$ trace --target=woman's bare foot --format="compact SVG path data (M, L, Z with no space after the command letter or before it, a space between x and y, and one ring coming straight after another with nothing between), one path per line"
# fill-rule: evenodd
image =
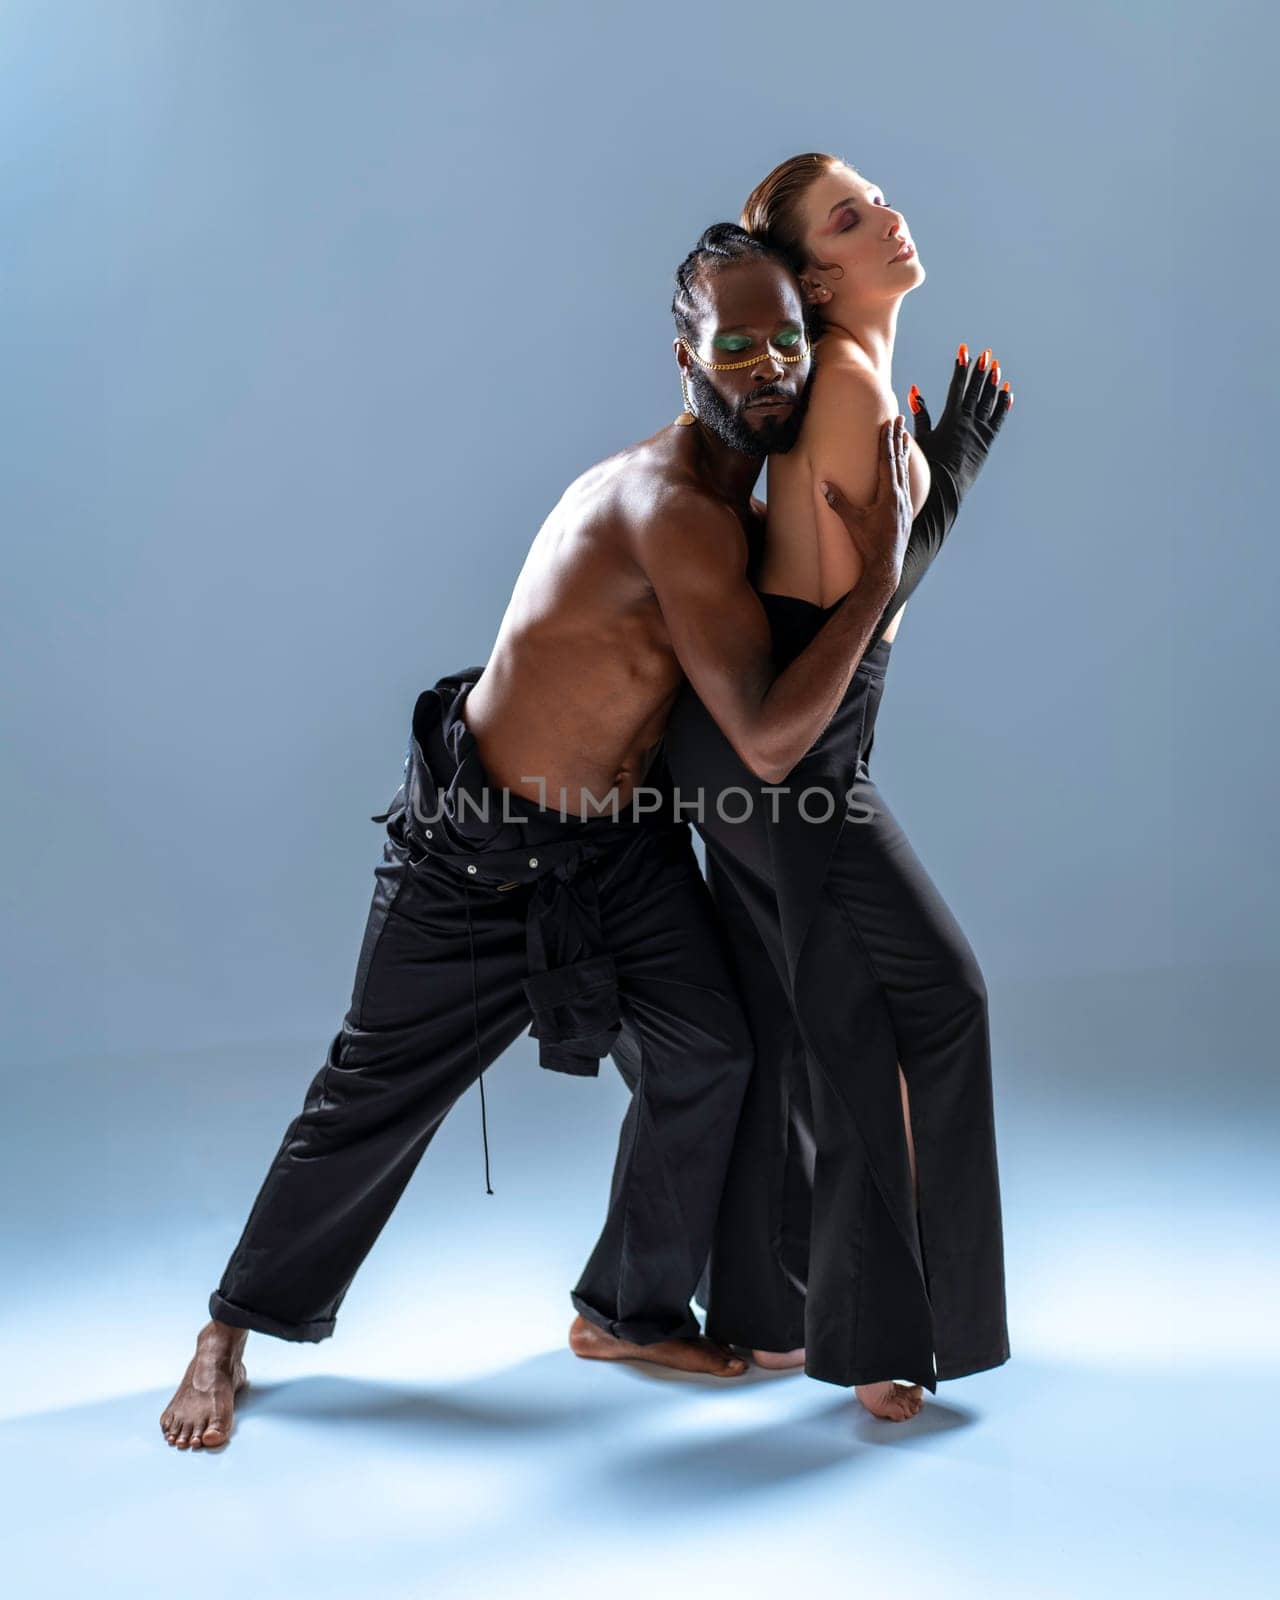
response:
M198 1334L196 1351L177 1390L159 1421L167 1442L178 1449L216 1447L226 1443L231 1431L235 1396L248 1380L241 1357L249 1331L211 1320Z
M921 1385L917 1384L908 1386L891 1381L855 1386L855 1394L864 1407L874 1415L885 1420L901 1422L916 1416L923 1404L923 1393Z
M667 1340L643 1345L628 1342L612 1336L580 1315L575 1318L569 1332L569 1344L574 1354L585 1359L622 1360L642 1360L679 1370L719 1376L738 1376L747 1370L748 1363L702 1336Z
M777 1352L753 1349L751 1353L753 1362L762 1368L773 1370L786 1370L804 1367L805 1351L802 1347L785 1352Z

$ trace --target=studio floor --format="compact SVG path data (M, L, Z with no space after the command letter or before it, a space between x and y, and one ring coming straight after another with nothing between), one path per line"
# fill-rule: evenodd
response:
M525 1039L487 1076L495 1195L484 1194L478 1099L471 1093L451 1115L346 1299L334 1338L316 1346L249 1337L247 1389L224 1450L177 1453L157 1427L268 1159L328 1043L324 1026L307 1040L10 1068L3 1174L6 1291L0 1311L0 1508L5 1593L24 1600L69 1596L460 1597L844 1594L903 1600L1041 1600L1274 1595L1279 1301L1272 1244L1279 1224L1273 1072L1263 1004L1278 975L1240 970L991 985L1013 1359L1000 1370L943 1385L909 1425L871 1420L847 1392L792 1374L709 1381L577 1360L567 1351L568 1289L596 1233L624 1096L617 1079L571 1080L540 1072Z

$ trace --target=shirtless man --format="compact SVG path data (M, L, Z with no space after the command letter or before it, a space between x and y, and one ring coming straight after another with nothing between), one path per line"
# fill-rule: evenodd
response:
M684 821L629 826L601 817L601 800L628 807L659 768L662 729L685 674L753 773L779 783L832 717L899 577L911 519L905 418L885 425L878 499L864 511L829 492L863 558L863 576L802 655L777 674L767 620L746 573L763 531L763 505L750 494L766 453L790 448L798 433L811 369L801 300L790 268L742 231L724 223L707 231L676 274L677 359L698 400L674 424L589 470L570 487L534 539L487 666L444 680L418 697L402 802L383 815L388 829L349 1012L274 1159L224 1274L182 1383L159 1420L167 1442L180 1448L217 1447L228 1440L249 1330L311 1342L330 1336L341 1299L445 1113L533 1018L544 1066L589 1073L608 1050L632 1091L604 1230L575 1293L570 1345L583 1358L643 1360L724 1377L743 1372L744 1362L702 1337L688 1304L705 1259L751 1057L750 1034ZM598 920L572 929L605 947L585 960L534 972L532 928L554 938L563 902L543 900L553 862L597 903ZM422 821L417 792L447 793L476 775L516 802L518 817L485 836L450 812Z

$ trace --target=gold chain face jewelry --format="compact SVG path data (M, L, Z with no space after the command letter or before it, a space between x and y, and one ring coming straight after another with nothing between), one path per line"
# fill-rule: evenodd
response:
M683 346L694 361L707 370L736 370L759 364L762 358L754 357L746 360L728 363L715 363L704 360L692 348L686 339L682 338L678 341ZM773 354L773 359L783 364L796 364L810 355L810 346L806 340L801 350L796 355L783 355Z
M738 370L759 364L759 358L753 357L747 360L728 363L715 363L704 360L692 348L686 339L681 338L678 342L684 347L691 358L706 370ZM689 394L685 372L681 367L681 384L685 410L674 420L677 426L690 426L696 421ZM806 338L803 348L796 355L772 355L780 364L795 364L807 358L812 350Z

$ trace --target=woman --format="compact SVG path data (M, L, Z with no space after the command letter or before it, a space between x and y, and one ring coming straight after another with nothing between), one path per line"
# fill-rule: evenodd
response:
M814 1377L850 1386L873 1414L904 1421L921 1407L922 1387L996 1366L1009 1359L985 986L974 953L873 783L867 766L889 653L908 597L938 550L1013 398L988 350L972 367L961 345L945 410L934 428L913 384L912 534L900 581L831 724L786 781L786 794L766 794L687 685L666 733L671 774L684 795L700 788L709 881L731 936L756 1039L758 1064L741 1124L703 1294L710 1337L749 1347L763 1366L801 1365ZM783 162L749 196L740 224L784 252L798 271L815 338L815 371L798 443L770 460L766 535L750 573L769 617L779 667L803 649L860 577L860 557L835 506L874 498L881 423L899 411L890 376L897 319L903 297L925 277L902 217L877 187L837 158L811 153ZM752 809L736 799L721 817L717 792L746 789ZM692 355L705 368L715 351Z

